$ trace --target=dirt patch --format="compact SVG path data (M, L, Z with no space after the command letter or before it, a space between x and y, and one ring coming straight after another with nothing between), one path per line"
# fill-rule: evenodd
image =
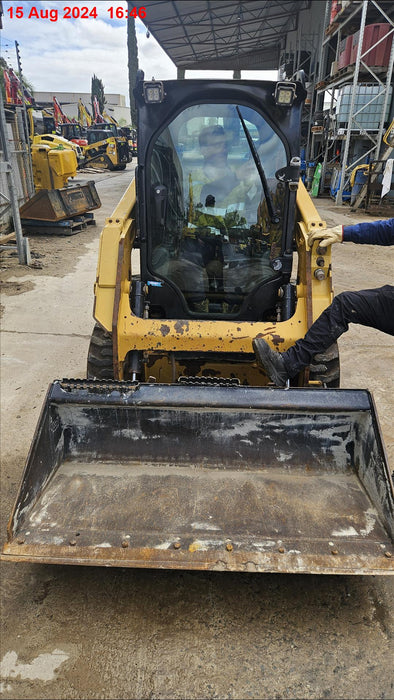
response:
M393 207L385 207L373 212L366 212L362 209L353 212L350 207L349 203L344 203L338 207L331 198L325 197L321 197L312 199L318 211L320 216L326 223L327 227L335 226L340 224L347 225L351 225L363 222L369 222L381 219L391 218L394 214Z
M73 270L79 257L86 252L86 245L98 237L99 233L97 225L93 225L71 237L49 236L29 236L29 245L32 259L31 264L27 266L19 263L17 252L7 248L0 252L0 293L5 296L12 296L22 294L31 290L35 287L35 280L43 276L63 277ZM4 303L0 308L0 319L4 312Z
M99 234L97 225L92 225L72 236L44 235L29 235L28 237L32 261L31 265L21 265L16 252L9 249L4 250L0 258L0 281L4 292L6 288L5 285L11 277L23 277L34 271L34 276L48 275L61 277L74 270L77 259L86 251L86 245L96 239Z
M17 295L31 290L34 286L34 284L30 282L26 282L20 281L20 282L0 280L0 287L1 293L8 295Z
M134 164L129 166L128 171L120 173L105 172L95 177L90 173L84 175L80 174L74 184L83 183L93 178L103 206L93 212L94 222L72 235L45 235L29 233L28 237L32 263L28 266L19 263L16 246L14 250L8 248L0 249L0 277L1 289L7 294L21 293L23 291L28 291L31 287L13 291L3 286L14 278L30 276L33 282L36 277L45 276L63 277L74 270L77 261L86 251L87 246L99 237L107 216L110 212L107 207L108 191L109 182L112 191L111 202L111 210L117 197L119 201L134 173Z
M94 222L72 235L45 235L29 233L28 237L31 260L29 265L20 264L17 251L16 242L9 242L14 248L0 248L0 291L6 296L11 296L32 290L35 285L35 280L43 276L56 277L63 277L73 271L80 257L84 255L88 246L99 237L109 212L106 205L108 180L115 191L119 190L119 200L132 176L134 168L128 173L103 173L95 179L96 187L103 205L93 212ZM78 183L92 178L92 174L78 177ZM4 314L5 301L0 308L0 319Z

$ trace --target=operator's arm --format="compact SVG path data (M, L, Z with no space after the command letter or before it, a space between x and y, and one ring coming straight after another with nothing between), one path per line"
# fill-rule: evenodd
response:
M344 242L349 241L360 244L371 244L387 246L394 245L394 218L389 219L362 223L343 227L343 237L342 239Z
M387 246L394 245L394 218L391 219L374 221L345 226L340 225L324 230L317 230L310 234L308 238L308 244L311 246L315 240L319 239L321 248L337 242L344 242L348 241L360 244L370 244Z

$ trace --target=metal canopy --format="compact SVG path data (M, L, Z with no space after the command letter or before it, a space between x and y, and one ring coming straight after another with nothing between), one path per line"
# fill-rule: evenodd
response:
M142 20L147 28L179 69L213 69L242 70L249 69L270 70L278 68L280 53L285 44L286 34L297 29L299 12L310 8L311 0L253 0L246 2L237 1L229 2L222 0L199 2L192 0L144 0L133 2L128 5L138 8L143 6L146 10L146 18Z

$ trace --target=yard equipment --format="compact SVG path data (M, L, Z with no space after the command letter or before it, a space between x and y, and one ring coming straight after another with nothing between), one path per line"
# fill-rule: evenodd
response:
M318 362L326 367L319 375L314 364L298 376L288 390L271 387L252 350L252 339L260 335L280 351L295 343L332 300L331 252L307 245L309 231L326 228L299 177L299 137L304 88L299 82L185 81L145 82L140 72L135 89L138 118L138 180L132 182L102 231L95 289L94 328L89 351L87 379L54 381L49 388L8 528L8 539L1 556L7 560L106 566L341 574L392 574L394 554L393 486L372 398L368 391L339 389L339 358L335 345ZM138 274L131 267L136 254L140 254Z
M93 105L94 111L94 122L88 127L87 132L88 146L84 148L85 161L85 165L93 165L99 168L114 170L124 170L128 162L131 162L132 157L127 138L122 132L115 119L107 115L108 122L100 112L97 97L94 97Z
M78 162L81 158L81 148L76 144L54 134L34 135L31 142L31 149L34 184L36 192L20 209L23 227L31 232L37 232L37 227L45 222L58 222L67 220L71 223L66 227L60 227L60 231L66 232L66 228L72 232L80 231L81 215L92 223L92 215L87 216L87 213L102 206L93 180L84 184L69 185L69 180L77 175ZM58 231L44 226L42 233L50 233ZM78 223L72 218L78 217Z
M93 118L89 111L84 104L81 99L82 98L79 98L78 105L78 120L80 124L86 127L87 127L91 126L93 122Z
M82 157L81 148L61 136L53 134L34 135L31 142L31 149L34 183L36 191L44 189L52 189L61 188L67 186L69 179L76 176L77 172L78 162Z
M82 221L81 216L101 207L101 202L93 180L82 184L68 187L53 189L41 189L29 200L20 208L20 212L24 228L37 228L37 221L41 224L44 222L59 222L79 217L74 228L79 231L78 226ZM85 217L86 221L94 223L92 214ZM44 232L49 232L44 226Z
M100 124L88 128L87 133L88 145L83 149L84 157L84 166L92 166L96 168L114 170L124 170L127 164L131 159L128 146L127 139L113 134L112 129L104 129L104 125Z
M136 129L129 127L119 127L120 133L127 138L129 149L131 156L137 156L137 134Z
M88 141L86 137L86 132L80 124L72 121L73 122L58 125L57 130L64 138L70 141L79 145L82 149L88 145Z
M66 115L56 97L54 95L53 100L53 121L56 132L64 138L76 144L82 148L88 145L84 130L81 124L70 118Z

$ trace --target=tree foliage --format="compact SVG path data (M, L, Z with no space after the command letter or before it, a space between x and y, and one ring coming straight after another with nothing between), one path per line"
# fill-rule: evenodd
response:
M132 126L136 127L137 116L134 96L133 91L136 81L136 77L138 69L138 50L135 26L135 19L129 15L133 6L133 2L128 1L128 6L127 35L128 57L129 85L129 94L130 104L131 122Z
M94 97L97 97L100 113L104 112L106 101L104 91L104 86L102 80L95 75L93 75L91 85L91 94L92 112L94 115L94 107L93 105L94 101Z

